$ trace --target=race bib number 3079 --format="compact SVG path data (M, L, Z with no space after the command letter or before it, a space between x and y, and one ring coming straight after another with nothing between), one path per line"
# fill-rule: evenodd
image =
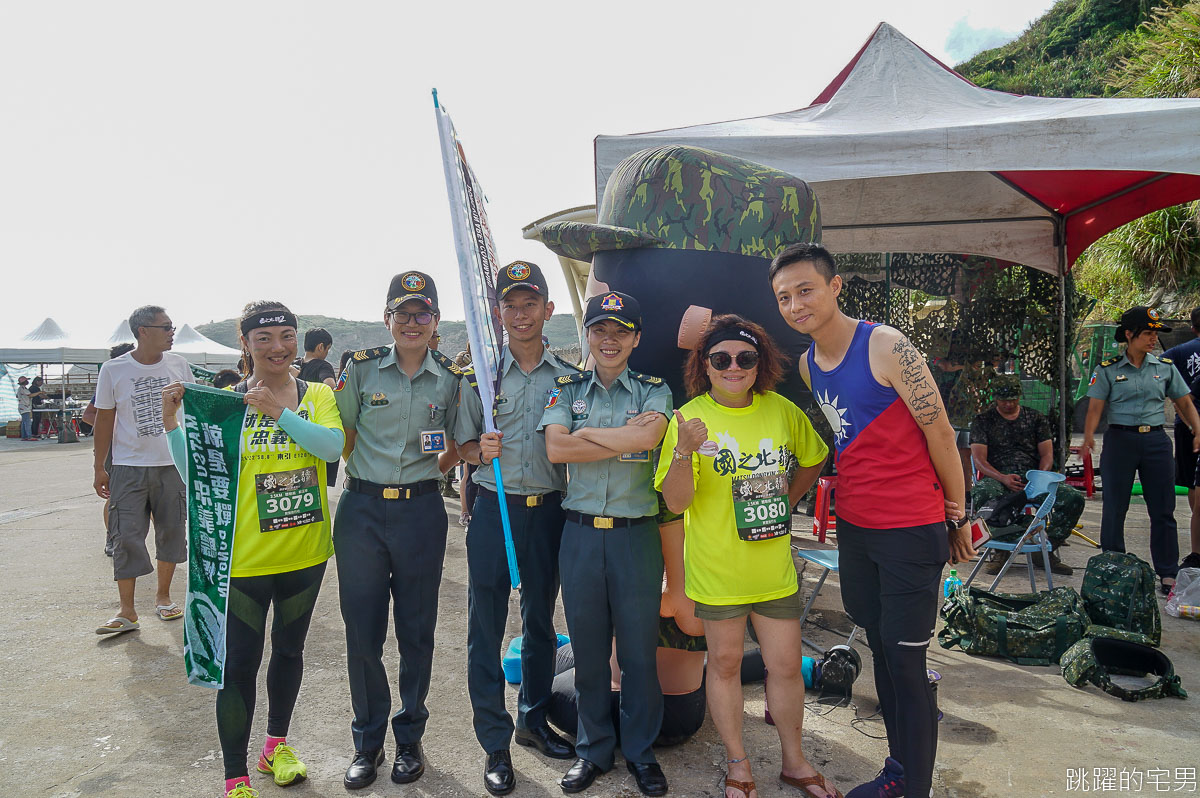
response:
M294 470L255 475L256 495L261 532L271 532L319 522L323 520L320 491L321 485L317 467L312 466Z

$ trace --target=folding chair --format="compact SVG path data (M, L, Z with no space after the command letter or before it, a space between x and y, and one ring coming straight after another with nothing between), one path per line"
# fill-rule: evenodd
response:
M806 620L814 603L830 573L837 573L839 569L838 550L811 550L801 549L793 545L793 550L796 556L807 562L812 563L822 569L820 576L804 608L800 621L802 626ZM852 645L859 629L855 624L845 644ZM803 642L817 651L824 653L823 649L803 637Z
M1034 553L1041 552L1048 588L1053 589L1049 557L1050 546L1046 534L1047 521L1054 503L1058 487L1065 479L1064 474L1037 470L1026 471L1025 495L1030 502L1043 493L1047 494L1045 499L1036 510L1033 521L1018 540L1012 543L989 540L979 548L1009 552L1007 559L989 589L994 591L1018 554L1027 555L1031 592L1038 592L1035 579ZM963 586L969 586L981 568L986 558L981 555ZM1027 503L1027 509L1034 505Z

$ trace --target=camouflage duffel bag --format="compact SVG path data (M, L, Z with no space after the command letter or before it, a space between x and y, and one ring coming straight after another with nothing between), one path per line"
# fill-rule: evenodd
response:
M1082 638L1089 621L1080 596L1071 587L1060 587L1048 592L1019 594L993 593L979 588L971 587L952 594L943 605L940 613L945 625L938 635L939 645L948 649L957 644L965 653L1001 657L1022 665L1048 665L1058 663L1061 655Z
M1111 695L1133 702L1145 699L1172 696L1186 698L1187 694L1174 671L1172 663L1161 651L1138 642L1110 637L1089 637L1073 645L1061 658L1063 676L1068 683L1076 687L1082 687L1090 682ZM1136 687L1114 682L1113 675L1143 678L1150 676L1158 677L1152 683Z
M1156 594L1157 578L1150 565L1132 554L1109 551L1098 554L1088 559L1081 590L1087 612L1093 623L1146 635L1156 647L1161 641L1161 618Z

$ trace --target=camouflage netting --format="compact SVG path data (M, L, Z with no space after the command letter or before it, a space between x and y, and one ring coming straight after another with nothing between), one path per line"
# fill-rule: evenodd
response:
M1041 271L989 257L939 254L838 254L839 268L847 284L842 294L844 311L853 316L887 323L903 331L930 360L940 359L953 370L933 369L947 403L953 425L963 429L992 400L991 383L995 371L1018 371L1025 382L1024 402L1048 414L1057 431L1060 361L1058 351L1058 279ZM1067 352L1073 347L1076 328L1091 307L1091 300L1075 292L1073 277L1066 277Z

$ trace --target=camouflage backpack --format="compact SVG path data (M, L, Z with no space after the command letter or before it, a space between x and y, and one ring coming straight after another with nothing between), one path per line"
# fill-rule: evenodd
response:
M1155 592L1157 580L1151 566L1131 553L1103 552L1092 557L1088 561L1081 589L1087 612L1093 623L1146 635L1156 647L1161 641L1161 620Z
M1020 594L993 593L974 587L951 594L940 611L946 626L938 633L939 645L948 649L957 644L965 653L1003 657L1020 665L1048 665L1059 662L1061 655L1082 638L1089 621L1082 600L1072 587L1060 587L1048 592Z
M1188 697L1169 659L1159 650L1141 643L1113 637L1090 637L1077 642L1061 658L1063 676L1068 683L1076 687L1082 687L1090 682L1111 695L1133 702L1150 698L1161 698L1169 696ZM1127 687L1112 680L1113 675L1140 677L1152 675L1159 677L1153 683L1142 687Z

